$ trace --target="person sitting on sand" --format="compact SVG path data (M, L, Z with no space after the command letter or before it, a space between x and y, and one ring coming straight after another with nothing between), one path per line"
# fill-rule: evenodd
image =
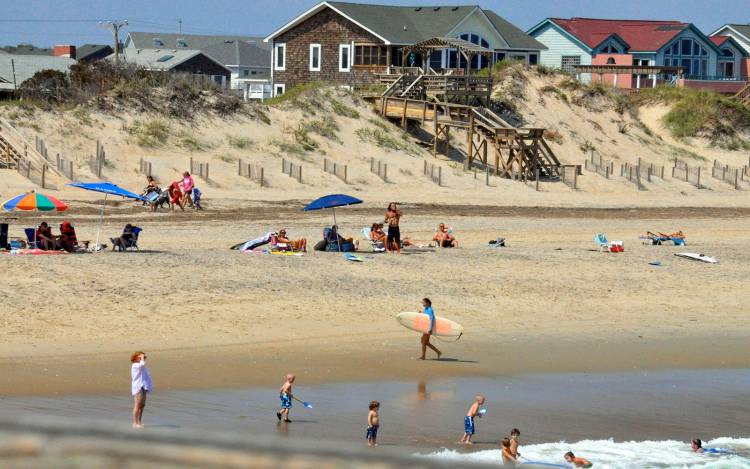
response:
M704 453L704 448L702 447L702 443L701 439L695 438L691 440L691 448L693 452L698 453Z
M279 233L277 238L277 242L280 243L287 244L293 251L297 251L306 252L307 242L306 238L301 238L294 240L287 238L287 231L283 228L279 230Z
M337 225L333 225L327 233L326 240L326 250L332 252L348 252L357 251L359 243L352 238L344 238L339 234Z
M506 437L501 442L501 454L504 467L512 467L516 466L519 462L517 458L513 453L511 446L511 439Z
M385 247L387 236L383 229L383 224L379 223L374 223L371 227L370 234L370 239L379 247Z
M78 247L78 242L76 233L75 229L71 223L65 220L60 226L60 232L59 243L62 248L67 252L75 252Z
M569 463L573 465L573 467L580 468L589 468L593 467L593 463L584 458L580 457L576 457L573 452L569 452L564 455L564 459Z
M453 248L458 247L458 243L456 239L452 235L447 228L444 223L440 223L433 239L436 243L438 247L447 248Z
M442 354L440 350L430 343L431 336L434 332L435 326L435 317L430 298L425 298L422 300L423 314L426 314L430 320L430 327L429 332L423 334L421 338L421 348L422 352L420 360L426 360L426 351L428 347L436 352L438 360Z
M289 413L292 406L293 395L292 391L292 387L295 380L295 375L291 374L287 374L285 383L282 386L279 391L279 395L281 403L280 410L276 414L278 420L287 423L292 422L289 418Z
M463 436L459 443L473 445L471 439L475 433L475 426L474 421L476 417L481 417L480 408L485 402L485 397L482 395L477 395L474 402L470 407L464 419L464 425L465 431Z
M51 227L46 222L42 222L39 226L36 231L36 240L38 244L42 250L54 250L58 249L58 238L53 235Z
M133 419L133 428L143 428L142 417L146 402L146 397L147 393L153 391L153 382L150 374L146 366L147 355L143 352L139 351L131 355L131 391L134 398Z
M170 198L170 206L173 211L175 205L179 206L182 211L184 211L184 206L182 200L182 193L179 186L179 183L175 181L169 185L167 190Z
M119 248L121 251L125 251L129 247L131 246L134 238L133 227L131 223L126 224L120 237L116 238L110 238L113 244L112 251L114 251Z

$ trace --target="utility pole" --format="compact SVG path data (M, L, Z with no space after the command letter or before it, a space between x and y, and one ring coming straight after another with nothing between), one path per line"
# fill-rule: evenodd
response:
M179 34L182 34L182 19L180 18L178 19L179 29Z
M115 61L118 66L119 64L120 57L119 36L119 30L124 27L128 25L128 20L113 20L111 21L107 21L99 22L100 26L110 30L113 34L114 41Z
M13 78L14 90L18 91L17 90L18 88L17 85L17 81L16 76L14 59L11 59L12 74Z

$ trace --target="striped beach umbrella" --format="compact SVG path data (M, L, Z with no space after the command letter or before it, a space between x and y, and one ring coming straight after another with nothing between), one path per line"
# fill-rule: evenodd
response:
M13 211L17 210L26 211L56 211L61 212L68 209L68 205L53 197L32 191L15 197L5 202L2 206L5 211Z

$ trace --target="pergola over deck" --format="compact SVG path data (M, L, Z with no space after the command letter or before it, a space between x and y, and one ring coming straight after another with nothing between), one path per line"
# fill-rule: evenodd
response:
M446 49L455 49L459 54L465 58L466 64L466 74L470 75L472 59L476 56L484 56L490 64L494 51L462 39L441 37L436 37L408 46L401 48L404 57L413 52L420 54L422 58L424 72L427 73L429 66L429 58L434 51Z
M656 88L656 77L660 75L663 76L676 76L678 79L683 77L684 71L683 67L659 66L646 66L624 65L606 64L608 65L579 65L575 66L575 72L580 79L580 73L586 73L597 74L603 79L604 75L613 75L614 79L614 86L617 86L617 79L618 75L638 75L636 88L640 88L640 75L653 76L652 86Z

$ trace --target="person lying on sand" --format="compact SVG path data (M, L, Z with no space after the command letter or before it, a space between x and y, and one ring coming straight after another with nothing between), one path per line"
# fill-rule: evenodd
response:
M471 439L475 433L475 429L474 420L478 415L481 419L481 414L479 412L480 406L485 403L485 397L482 395L477 395L474 402L470 407L464 419L464 424L465 432L459 443L472 445Z
M288 423L292 421L289 418L289 413L292 406L293 393L292 392L292 386L295 380L295 375L291 374L287 374L285 382L280 389L279 393L280 401L281 401L280 410L276 414L278 420Z
M564 455L565 460L569 463L573 465L573 467L580 468L589 468L593 467L593 463L584 458L580 457L576 457L573 452L569 452Z
M278 239L277 237L279 243L283 243L289 245L293 251L297 251L306 252L307 242L306 238L301 238L294 240L287 238L287 231L282 228L279 232Z
M691 448L693 452L698 453L704 453L704 449L702 446L702 441L697 438L693 438L691 442Z
M501 442L501 453L503 462L503 466L508 467L514 467L519 463L517 457L513 453L511 447L511 439L506 437Z
M422 300L423 314L429 315L430 323L430 331L422 335L421 340L421 346L422 352L420 360L426 360L426 351L428 347L437 353L438 360L443 353L430 343L430 336L434 333L435 323L435 317L430 298L425 298Z

